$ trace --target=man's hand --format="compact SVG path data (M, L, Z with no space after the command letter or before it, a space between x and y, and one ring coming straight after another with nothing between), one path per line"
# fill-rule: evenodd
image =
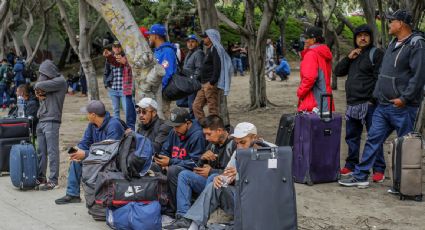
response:
M395 107L400 108L401 108L405 106L405 103L399 98L395 98L397 99L393 99L389 101L393 103Z
M107 49L106 48L103 52L103 56L106 57L108 57L113 54Z
M359 48L355 48L357 49L352 50L348 56L349 59L353 59L357 58L360 54L361 53L361 49Z
M214 154L211 150L207 150L201 157L202 160L215 161L217 158L216 154Z
M169 165L170 159L168 156L162 155L157 155L159 156L154 158L156 164L160 165L161 167L165 167Z
M233 183L236 177L237 172L236 168L232 167L229 167L225 169L223 175L227 176L229 178L228 180L228 184L229 184Z
M80 161L84 159L85 157L85 152L83 151L84 150L78 149L78 151L74 153L70 154L70 160L76 161Z
M222 186L223 182L220 175L219 175L215 177L213 181L213 184L216 189L220 188Z
M39 100L43 100L46 99L46 92L40 89L35 89L35 92L36 96Z
M202 168L198 167L195 167L193 170L195 173L206 178L207 178L211 169L211 166L207 164L205 164Z
M127 61L126 57L124 57L120 55L119 54L120 58L118 59L117 57L117 62L118 62L123 65L126 65Z

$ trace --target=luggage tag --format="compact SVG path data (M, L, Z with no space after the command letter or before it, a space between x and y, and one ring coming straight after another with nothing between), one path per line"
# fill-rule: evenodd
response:
M268 168L271 169L276 169L277 167L277 159L275 159L275 154L273 150L272 152L272 158L270 159L268 159Z

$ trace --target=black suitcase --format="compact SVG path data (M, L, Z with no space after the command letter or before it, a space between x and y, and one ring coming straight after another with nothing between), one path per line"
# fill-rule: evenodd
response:
M0 176L5 172L9 172L9 164L10 152L12 145L19 144L23 141L27 141L28 142L30 141L30 137L28 135L27 137L7 138L0 139Z
M240 177L236 184L235 213L235 219L234 224L236 230L288 230L297 229L296 195L294 185L292 174L292 151L290 147L264 147L257 149L251 149L237 150L236 154L237 164L237 169Z
M294 130L295 114L283 114L280 119L280 120L277 132L275 144L278 146L293 146L294 136Z
M4 118L0 119L0 139L6 138L27 137L30 135L30 122L28 118Z

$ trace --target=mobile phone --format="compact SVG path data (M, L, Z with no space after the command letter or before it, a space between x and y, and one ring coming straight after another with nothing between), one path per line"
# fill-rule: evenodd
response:
M67 154L72 154L78 151L78 149L74 147L70 147L67 152L69 153Z

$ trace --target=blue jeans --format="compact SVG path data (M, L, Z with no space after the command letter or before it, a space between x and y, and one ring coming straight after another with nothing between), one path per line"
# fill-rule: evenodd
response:
M363 131L363 125L361 120L355 119L347 116L346 125L346 135L345 139L348 146L348 157L346 158L346 162L345 167L353 171L355 167L359 162L359 156L361 140L361 136ZM373 168L373 172L379 172L384 173L386 165L385 164L385 159L383 153L383 147L381 146L377 151L376 159ZM367 132L369 132L372 122L373 114L376 108L376 105L368 105L368 111L365 118L365 123Z
M0 83L0 106L5 105L7 106L9 103L10 97L7 89L7 85L4 83Z
M407 106L403 108L397 108L392 105L378 105L373 115L372 124L368 133L368 137L360 163L356 165L353 175L358 181L366 181L369 175L369 171L372 167L374 165L377 154L382 145L391 133L396 130L398 138L405 135L414 130L414 122L418 108L416 107Z
M243 70L241 58L232 58L232 61L234 69L234 73L236 76L237 70L239 70L241 76L243 76Z
M108 94L111 99L112 103L114 117L116 118L120 118L120 104L123 108L124 113L126 110L126 98L123 94L121 90L118 90L108 89Z
M213 174L206 178L188 170L183 170L185 171L180 172L178 176L177 192L176 196L177 202L177 210L176 215L184 216L189 209L191 205L192 191L198 194L202 192L207 184L210 183L217 174Z
M82 174L82 164L81 162L71 161L71 163L69 169L67 183L67 187L66 194L72 196L80 196L80 185Z
M70 84L71 89L72 87L72 92L75 92L79 90L79 87L78 82L74 82Z
M129 96L125 96L126 100L126 104L125 109L126 107L126 114L125 112L126 118L126 123L128 127L135 131L136 116L136 112L134 103L132 95L127 95Z

